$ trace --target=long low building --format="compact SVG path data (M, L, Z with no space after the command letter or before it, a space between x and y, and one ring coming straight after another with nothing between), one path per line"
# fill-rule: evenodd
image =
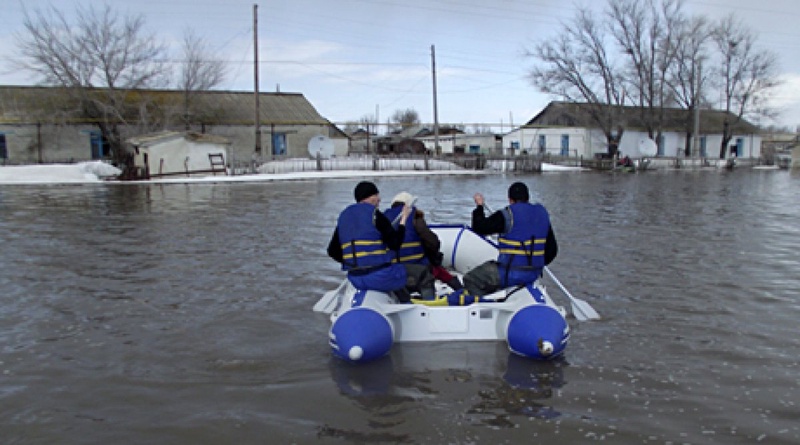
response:
M320 115L307 99L300 93L259 93L258 123L256 127L256 98L253 92L210 91L191 93L191 107L185 106L186 98L184 91L168 90L133 90L124 93L128 107L125 115L118 116L114 122L119 130L121 141L159 131L189 131L223 137L230 141L230 158L246 161L256 158L269 159L275 157L309 157L309 147L322 137L329 144L333 155L347 155L349 138L332 123ZM0 161L14 164L64 162L106 159L112 159L111 146L100 128L101 121L87 117L74 97L58 87L0 86ZM261 135L258 145L256 135Z
M503 135L503 151L507 154L534 153L587 158L607 155L609 151L608 142L604 133L591 118L584 104L559 102L552 102L525 125ZM714 110L701 111L699 117L699 131L696 148L691 147L691 139L687 142L687 133L685 128L686 110L678 109L665 109L665 119L661 135L653 140L637 117L641 111L636 107L624 107L627 117L618 151L633 158L648 157L684 157L688 143L692 157L707 158L719 158L725 113ZM745 121L740 121L731 127L733 136L726 151L726 157L732 155L741 158L759 158L761 154L761 137L757 127ZM728 115L729 122L737 122L733 115Z

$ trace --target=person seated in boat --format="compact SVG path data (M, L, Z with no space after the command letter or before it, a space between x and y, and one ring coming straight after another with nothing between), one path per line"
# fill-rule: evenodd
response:
M632 159L627 155L626 154L623 158L622 156L622 152L618 152L620 157L618 161L618 165L622 167L633 167L634 165Z
M400 302L410 302L410 293L406 290L407 274L405 266L393 261L404 240L407 220L412 208L405 206L401 209L397 229L393 227L392 223L378 208L380 201L379 190L373 182L361 181L354 189L355 204L351 204L340 213L337 224L326 251L330 257L341 264L350 282L359 290L374 290L394 293Z
M498 258L480 265L466 273L463 281L466 289L473 297L479 297L509 286L530 284L534 282L541 276L544 266L551 263L558 253L558 245L549 219L549 215L543 204L530 204L528 187L522 182L515 182L508 189L509 205L486 218L484 211L484 196L478 192L473 196L476 207L472 213L472 230L481 235L499 234L498 243Z
M383 212L392 222L397 218L404 206L412 207L411 214L412 224L407 225L403 243L397 255L397 260L406 265L408 276L407 289L412 292L418 292L423 299L435 299L435 280L438 279L447 284L455 291L463 287L457 277L452 276L442 265L442 254L440 250L441 244L437 235L428 227L423 211L414 205L416 198L404 191L397 194L392 200L391 206Z
M633 167L634 165L632 159L627 155L626 154L622 160L622 166L625 167Z

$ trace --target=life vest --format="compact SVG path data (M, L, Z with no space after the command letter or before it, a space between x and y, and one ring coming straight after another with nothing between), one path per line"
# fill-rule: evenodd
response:
M544 265L545 245L550 226L549 216L545 208L541 204L519 203L514 203L502 210L505 220L505 232L498 237L498 263L501 281L507 284L517 284L538 278Z
M406 224L405 235L403 242L400 249L397 253L395 261L402 263L409 263L428 264L429 262L425 255L420 237L413 224ZM384 214L392 223L402 211L403 207L399 205L385 210ZM410 220L416 212L416 208L412 207L409 219Z
M357 203L349 206L339 215L337 227L343 254L342 270L350 271L367 270L389 265L395 255L390 251L381 238L381 234L375 226L375 215L378 211L373 205L366 203Z

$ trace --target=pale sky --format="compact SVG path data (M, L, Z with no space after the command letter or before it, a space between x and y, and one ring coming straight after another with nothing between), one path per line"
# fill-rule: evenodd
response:
M168 43L177 55L183 30L188 27L204 37L229 65L227 80L217 89L253 92L253 5L258 3L259 91L301 92L324 117L338 124L375 114L384 123L396 110L415 109L426 124L434 121L431 45L435 46L438 118L440 124L486 124L506 131L531 119L553 98L538 92L525 77L534 62L521 54L542 39L553 38L561 23L571 21L576 8L571 0L340 0L272 0L265 2L237 0L107 0L108 5L123 13L143 14L149 30ZM780 78L785 82L774 98L781 115L775 123L794 127L800 125L800 14L797 0L685 0L685 11L717 18L733 10L758 36L758 44L778 54ZM21 31L22 1L8 0L0 17L0 56L4 61L15 57L13 33ZM0 64L0 85L35 85L29 73L9 71L9 63ZM64 12L74 9L72 1L23 0L29 10L55 3ZM606 2L583 1L600 9ZM96 0L79 4L104 4Z

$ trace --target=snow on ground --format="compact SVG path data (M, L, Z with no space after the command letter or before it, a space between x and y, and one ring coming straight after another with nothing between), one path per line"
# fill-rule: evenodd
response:
M50 183L78 183L101 182L106 177L114 177L121 174L121 170L115 167L100 161L71 164L56 164L13 166L0 166L0 184L27 184Z
M308 171L277 173L266 173L269 169L264 165L259 170L265 173L232 176L174 177L154 179L136 182L159 183L219 182L248 182L326 178L335 178L401 176L460 175L479 175L492 173L492 171L459 169L415 170L415 165L395 165L387 166L398 170L359 170L352 166L343 165L344 170ZM121 173L119 169L101 161L92 161L73 164L58 164L15 166L0 166L0 184L60 184L108 182ZM587 169L579 167L560 166L551 164L543 164L542 172L565 171L582 171ZM432 168L442 168L442 166L430 164ZM410 160L405 162L416 162Z

